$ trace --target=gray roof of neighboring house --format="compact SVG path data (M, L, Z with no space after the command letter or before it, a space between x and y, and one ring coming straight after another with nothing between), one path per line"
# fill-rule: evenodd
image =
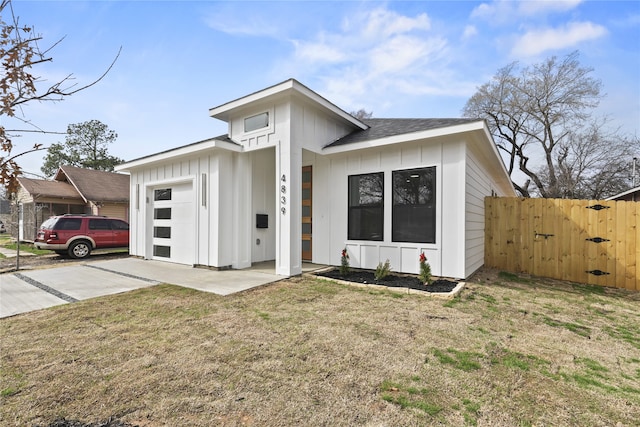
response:
M470 123L479 121L479 119L459 118L437 118L425 119L411 118L407 119L401 118L374 118L370 119L362 119L361 121L370 127L364 130L357 130L325 146L325 148L339 146L354 143L375 140L387 137L441 128Z
M77 189L80 194L86 201L105 202L129 202L129 187L130 179L129 175L112 172L94 170L81 168L70 166L61 166L53 179L59 181L66 180Z
M81 196L75 188L70 184L66 182L44 180L19 177L18 180L21 186L34 198L45 197L82 200Z

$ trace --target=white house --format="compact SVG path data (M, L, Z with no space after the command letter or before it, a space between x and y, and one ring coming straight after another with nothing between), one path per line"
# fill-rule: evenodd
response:
M115 168L130 173L131 254L146 258L209 267L244 269L259 261L275 260L275 273L284 276L300 275L303 261L339 266L342 249L347 248L352 267L373 268L388 259L394 271L418 273L420 252L425 252L434 275L465 279L484 263L484 196L515 196L514 189L484 120L467 119L357 119L295 80L291 79L211 109L210 116L228 122L228 134L133 160Z

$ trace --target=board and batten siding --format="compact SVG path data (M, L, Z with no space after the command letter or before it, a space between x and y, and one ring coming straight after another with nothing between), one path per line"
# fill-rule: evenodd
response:
M322 157L307 152L302 163L313 166L314 179L313 228L313 262L335 265L340 265L341 250L346 247L349 253L351 267L373 269L380 263L389 258L392 270L418 274L420 251L425 253L435 275L440 275L443 271L453 273L450 263L442 261L443 229L459 229L459 224L450 224L450 216L455 220L464 216L462 205L462 192L449 191L450 185L463 185L464 179L460 172L460 143L447 144L448 149L439 141L420 141L401 145L367 149ZM436 244L391 242L392 217L392 171L436 166ZM384 188L385 196L383 241L347 241L348 199L348 175L383 172L385 176ZM443 155L456 160L453 168L443 165ZM449 215L449 206L459 206L463 211L458 215ZM463 247L452 244L446 250L459 250ZM453 253L446 256L453 258Z
M252 216L251 220L252 236L251 242L252 246L251 258L252 262L258 262L270 260L274 260L276 255L276 222L277 217L276 208L276 184L275 161L275 148L268 148L270 149L259 150L251 152L252 162L252 194L253 194L251 206ZM256 214L264 214L268 215L268 228L256 228Z
M194 210L190 213L193 224L195 240L193 244L194 257L193 264L207 264L211 261L212 245L215 246L215 239L208 238L211 234L209 217L206 213L209 208L208 204L217 197L213 189L211 175L212 168L211 163L217 164L217 158L221 153L217 153L207 156L190 156L177 159L172 162L167 162L131 171L131 203L130 220L132 232L130 236L130 254L148 259L152 258L152 248L150 243L152 239L152 231L150 226L153 216L153 188L169 187L178 183L192 182L193 202ZM206 197L206 206L202 203Z
M353 126L337 120L310 104L293 104L291 112L292 139L300 141L303 148L320 154L325 146L350 133L354 130Z

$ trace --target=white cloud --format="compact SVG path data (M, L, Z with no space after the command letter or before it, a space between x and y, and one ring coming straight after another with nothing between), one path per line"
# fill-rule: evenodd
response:
M327 42L326 40L308 41L293 41L297 59L309 63L337 63L345 60L345 52L337 46L332 46L331 42Z
M365 17L366 21L364 27L361 32L363 36L370 38L387 37L399 34L403 34L417 30L428 31L431 27L430 20L425 13L421 14L414 18L412 18L400 15L395 12L380 8L374 10Z
M565 12L575 8L584 0L564 0L560 1L550 0L523 1L503 0L496 0L488 3L483 3L476 7L471 13L471 17L489 20L494 23L503 23L512 21L513 19L534 16L546 15L552 13Z
M602 37L607 34L606 28L602 26L589 22L573 22L559 28L548 28L529 31L517 40L512 49L512 55L521 57L534 56L546 51L573 47L584 41L596 39Z
M271 13L259 14L255 14L246 13L238 14L236 8L232 7L234 5L218 2L216 8L209 11L204 17L204 22L211 28L217 31L233 35L278 37L282 32L281 28L284 24L277 15Z
M477 18L490 20L496 22L503 22L509 20L515 14L516 8L516 4L511 1L506 1L500 0L489 3L483 3L476 7L471 13L471 18Z
M583 0L565 0L561 1L541 0L536 1L524 1L518 2L518 11L520 15L525 15L527 16L544 14L558 12L565 12L576 8Z
M380 110L399 102L404 102L403 96L407 98L427 94L459 94L464 90L465 97L469 92L469 84L459 80L459 74L449 65L454 59L447 38L433 32L430 18L424 13L412 16L381 8L349 14L336 31L330 33L326 31L320 32L308 39L298 39L292 42L294 49L292 56L278 63L274 69L280 79L292 75L305 81L309 80L315 89L347 111L363 108L368 109L375 107L380 114L385 112ZM389 92L400 96L389 98ZM472 35L473 29L469 28L467 34Z
M462 38L466 40L472 38L478 34L478 31L476 27L472 25L467 25L464 30L463 35L462 33Z
M431 54L436 54L439 49L443 48L445 43L441 41L439 42L433 39L421 39L416 37L406 36L398 36L385 41L371 49L369 56L369 62L371 65L371 71L378 74L394 73L410 69L416 65L422 64L428 60Z

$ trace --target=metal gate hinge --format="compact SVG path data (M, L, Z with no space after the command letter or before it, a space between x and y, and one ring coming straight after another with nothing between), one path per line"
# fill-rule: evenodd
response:
M597 276L608 275L611 273L603 271L598 269L594 270L586 271L588 273Z
M597 204L592 206L588 206L585 208L589 209L593 209L597 211L604 209L606 209L610 208L609 206L605 206L600 204Z
M609 241L611 240L599 237L596 237L592 238L588 238L584 240L591 241L596 243L600 243Z
M537 231L534 231L535 237L536 238L540 237L544 237L546 240L549 237L551 237L555 235L553 234L538 233Z

